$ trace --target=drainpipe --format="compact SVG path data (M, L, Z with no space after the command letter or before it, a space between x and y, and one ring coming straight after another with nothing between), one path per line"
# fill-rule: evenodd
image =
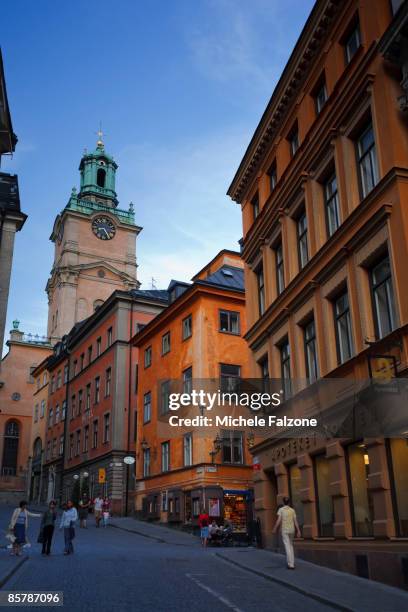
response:
M131 341L133 330L133 299L132 297L130 319L129 339L128 343L129 349L129 362L128 385L128 416L127 439L127 444L126 455L128 456L130 452L130 444L131 422L131 406L132 384L133 354L132 350ZM129 488L129 481L130 465L126 463L126 475L125 498L125 516L128 516Z

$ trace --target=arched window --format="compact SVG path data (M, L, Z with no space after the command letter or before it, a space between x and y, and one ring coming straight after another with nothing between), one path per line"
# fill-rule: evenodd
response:
M100 187L104 188L105 186L106 172L104 169L100 168L99 168L97 172L97 185Z
M36 459L40 457L42 452L42 442L41 438L37 437L35 441L33 447L33 458Z
M4 443L2 467L2 475L11 476L15 476L17 472L17 464L19 440L19 425L17 421L8 421L5 426Z

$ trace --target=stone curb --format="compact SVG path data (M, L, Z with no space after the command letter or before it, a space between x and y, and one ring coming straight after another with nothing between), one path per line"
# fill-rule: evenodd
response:
M28 556L24 556L10 569L6 575L0 578L0 588L2 588L10 579L24 563L28 560Z
M216 552L216 556L240 568L257 575L270 581L272 581L326 605L343 612L360 612L356 609L343 605L324 596L312 590L308 590L299 586L295 585L290 582L266 573L260 570L249 567L248 566L231 559L221 553Z
M110 522L109 526L114 528L139 535L148 539L154 540L159 543L165 543L167 542L163 539L152 535L148 535L142 532L138 531L137 530L124 527L111 523Z

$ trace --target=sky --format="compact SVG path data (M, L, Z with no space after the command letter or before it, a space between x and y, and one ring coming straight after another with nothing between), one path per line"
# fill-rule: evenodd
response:
M72 187L79 184L78 164L85 148L94 149L100 120L104 131L105 150L117 161L116 187L120 208L127 209L130 201L134 202L137 224L144 228L137 241L138 278L146 288L167 288L170 279L188 280L223 248L238 250L237 242L242 234L240 207L225 194L246 148L313 5L313 0L115 0L72 0L66 2L51 0L3 0L0 36L11 115L18 142L13 158L3 157L1 171L18 174L22 210L29 216L16 238L5 338L15 317L24 332L46 334L47 302L45 287L52 266L54 245L49 241L54 219L67 203Z

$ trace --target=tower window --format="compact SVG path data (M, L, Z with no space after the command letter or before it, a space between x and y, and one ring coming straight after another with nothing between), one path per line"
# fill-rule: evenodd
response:
M106 171L104 169L100 168L99 168L97 172L97 185L100 187L104 188L105 186Z

